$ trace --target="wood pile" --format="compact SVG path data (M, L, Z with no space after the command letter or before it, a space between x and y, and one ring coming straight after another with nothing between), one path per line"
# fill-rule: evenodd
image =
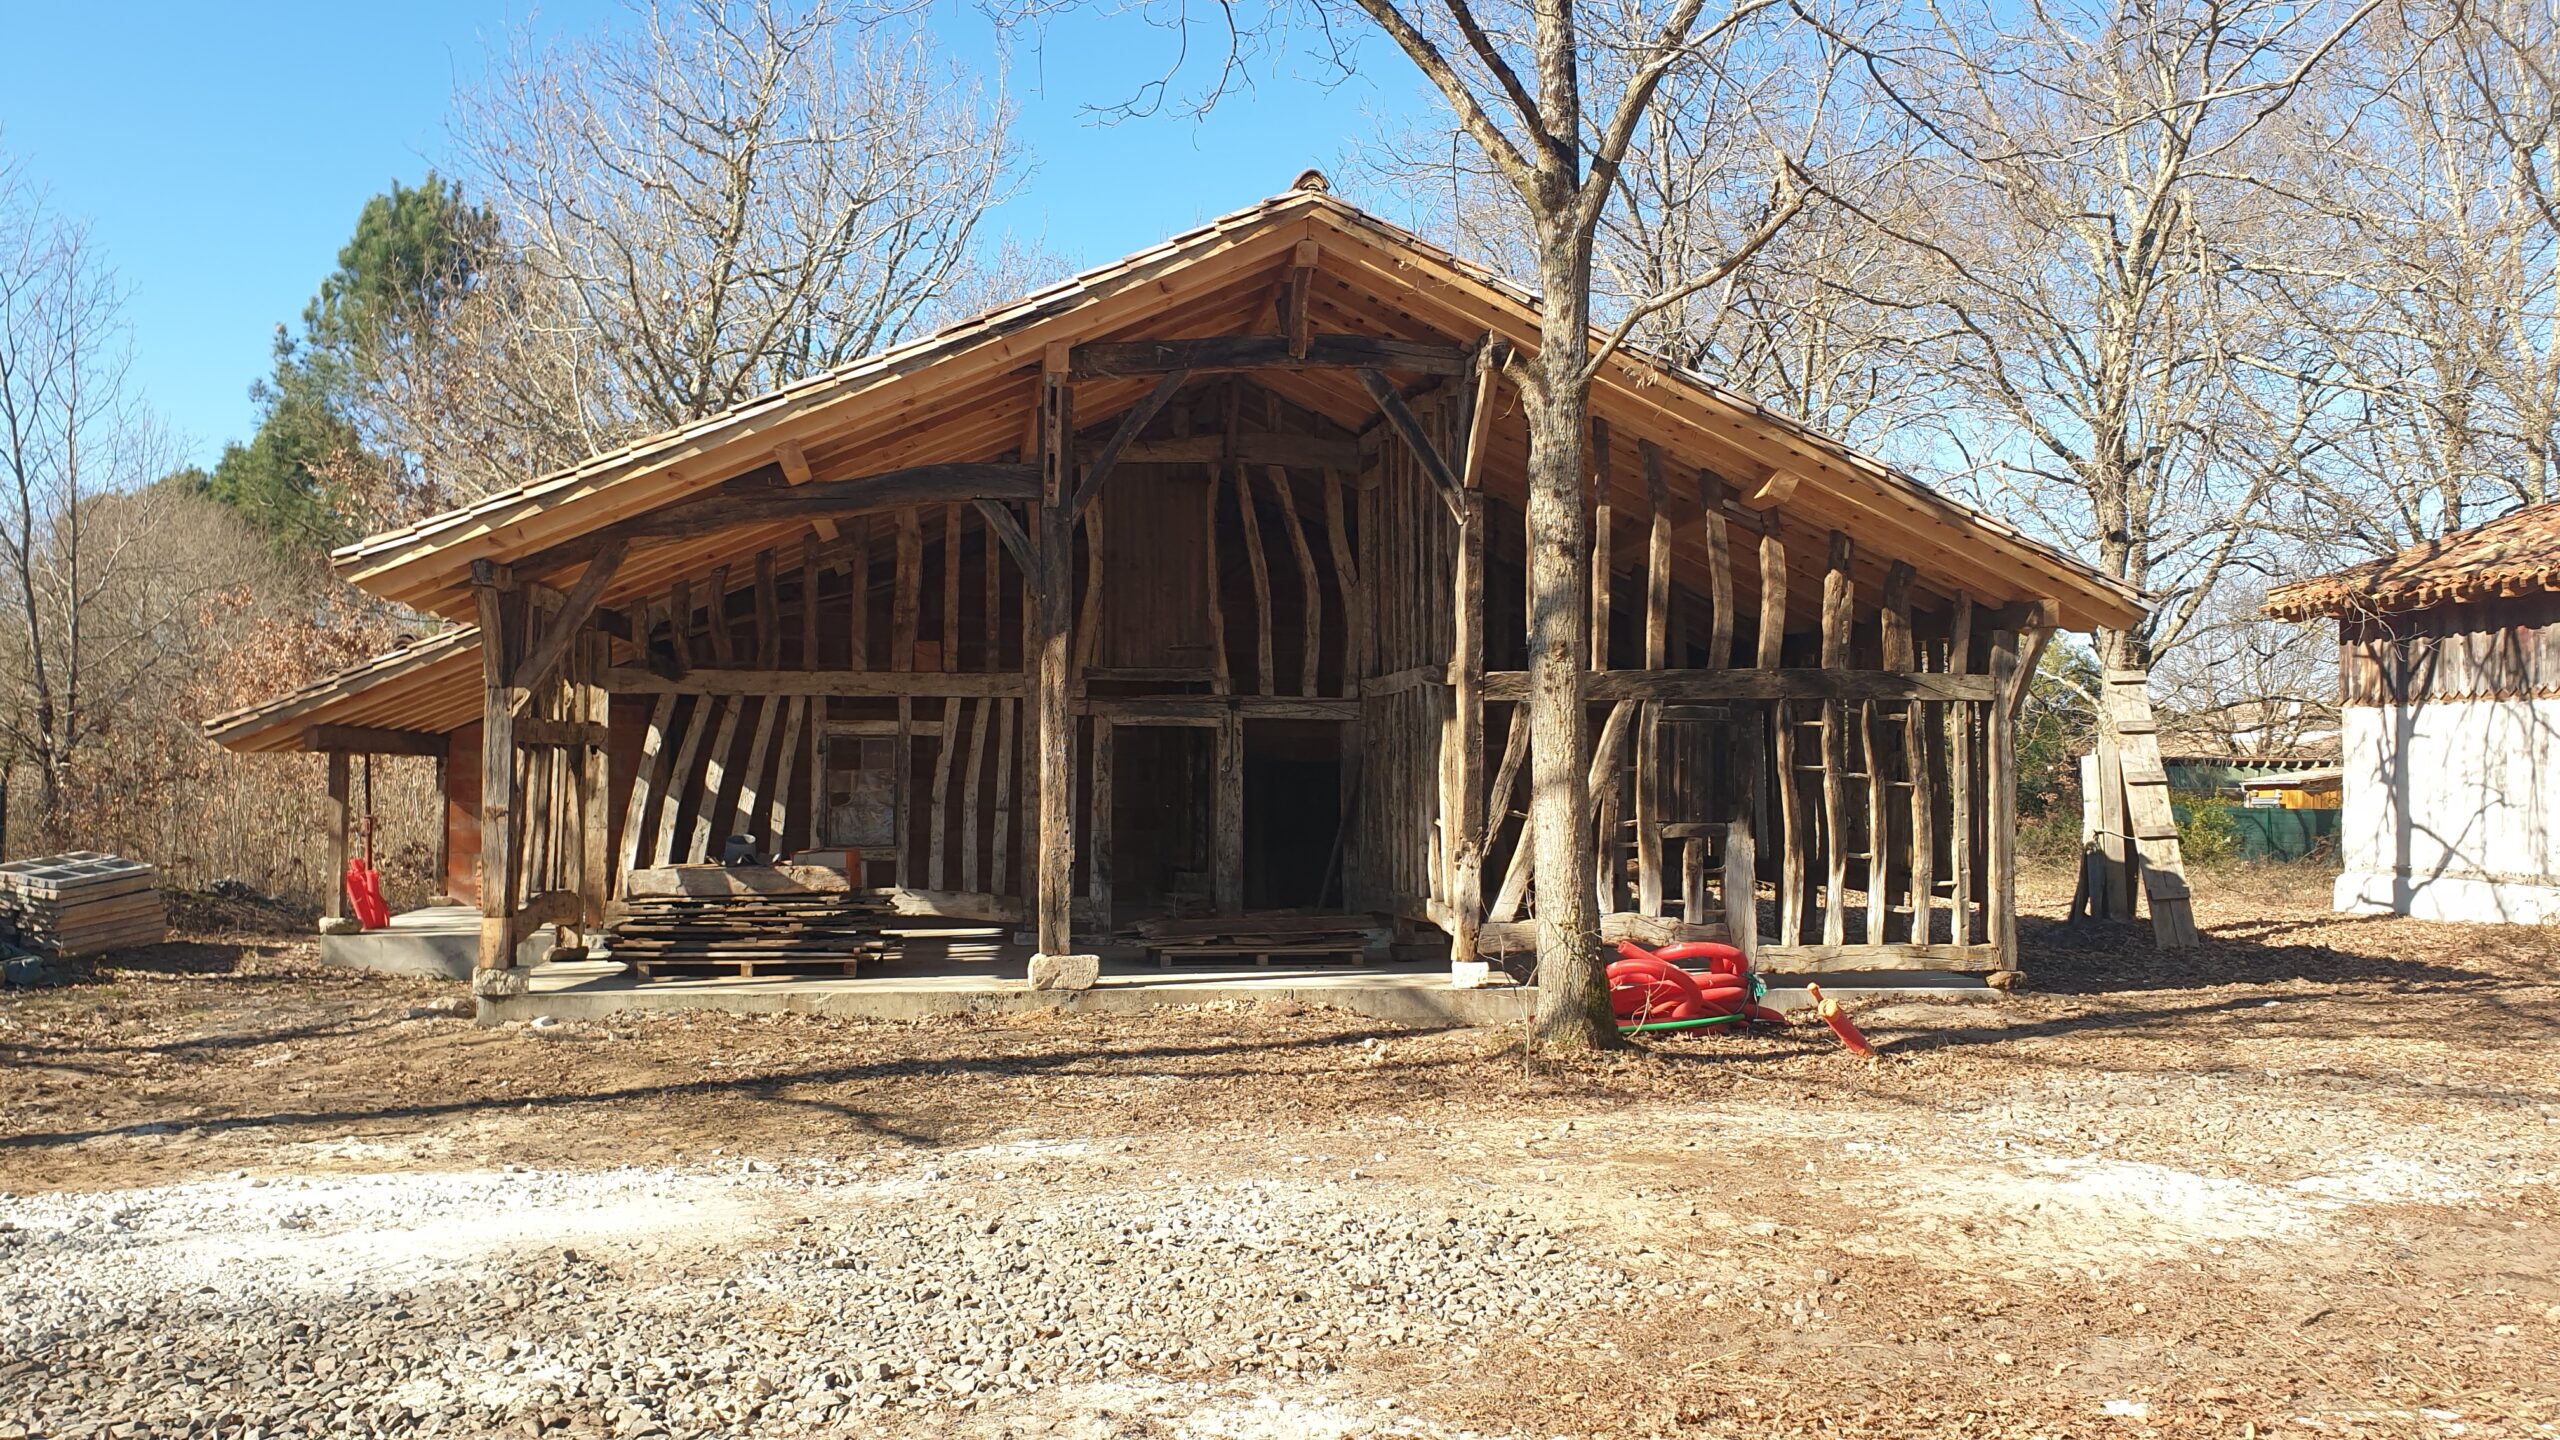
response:
M895 908L885 900L843 892L831 894L785 894L724 897L636 896L624 901L623 918L608 928L607 952L642 976L692 974L776 975L787 974L855 975L862 960L887 958L894 945L885 928L897 922Z
M112 855L81 851L0 864L0 912L23 946L61 956L84 956L164 942L167 936L165 911L152 865Z
M1256 966L1333 964L1360 967L1373 949L1383 947L1389 937L1376 916L1361 914L1320 915L1279 913L1205 919L1167 918L1139 922L1127 931L1161 967L1189 964L1238 965L1248 960Z

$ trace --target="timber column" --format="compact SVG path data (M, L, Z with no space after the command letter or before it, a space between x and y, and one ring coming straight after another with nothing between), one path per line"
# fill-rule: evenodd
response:
M1068 708L1075 488L1072 461L1072 393L1068 381L1068 346L1054 343L1045 351L1038 392L1037 443L1042 486L1036 530L1038 558L1035 634L1026 649L1033 671L1031 687L1038 812L1034 884L1036 951L1029 964L1028 982L1035 989L1088 989L1098 977L1098 956L1070 954L1074 832L1071 800L1074 783L1073 724Z
M515 839L513 780L515 747L514 726L521 690L515 683L522 598L507 568L482 559L472 562L470 583L478 608L485 684L484 693L480 865L482 919L473 993L499 997L522 993L524 976L514 971L516 887L513 866Z

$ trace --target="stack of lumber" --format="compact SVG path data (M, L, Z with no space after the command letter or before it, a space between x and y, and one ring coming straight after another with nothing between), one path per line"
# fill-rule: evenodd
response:
M22 945L61 956L85 956L165 941L166 917L152 865L111 855L81 851L0 864L0 909Z
M725 896L636 896L624 901L622 918L608 929L608 953L643 976L693 974L777 975L782 974L856 974L860 960L886 958L893 942L884 931L897 920L892 905L857 893Z
M1181 964L1236 965L1248 961L1258 966L1321 964L1361 965L1372 948L1383 947L1389 938L1376 916L1361 914L1310 915L1293 912L1203 919L1165 918L1142 921L1125 931L1163 968Z

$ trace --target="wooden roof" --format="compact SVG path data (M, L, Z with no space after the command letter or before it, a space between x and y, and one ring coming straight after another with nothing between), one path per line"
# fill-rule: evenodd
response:
M205 733L222 746L240 753L300 752L312 727L337 726L444 734L480 719L483 691L477 626L466 626L402 645L363 663L263 703L216 716L204 722Z
M1526 350L1538 343L1534 295L1325 193L1296 189L965 322L472 504L343 548L332 558L347 579L384 598L460 619L473 613L465 583L472 560L518 563L605 526L679 502L779 463L786 450L817 480L851 479L923 464L999 462L1019 454L1033 425L1034 376L1049 345L1265 333L1303 241L1318 252L1309 304L1316 327L1330 333L1448 344L1492 336ZM1919 604L1963 590L1988 603L2052 598L2067 629L2131 625L2144 610L2137 593L2071 558L1751 401L1639 351L1621 350L1597 378L1593 410L1612 430L1614 503L1622 515L1647 511L1642 442L1741 485L1784 474L1794 483L1780 509L1793 586L1811 603L1831 528L1859 541L1858 588L1872 597L1892 558L1915 565ZM624 560L602 600L612 606L797 538L809 520L762 522L650 540ZM1360 430L1378 411L1354 370L1257 370L1252 378L1291 402ZM1514 500L1525 490L1526 426L1505 394L1482 473L1488 491ZM1154 376L1079 381L1074 402L1079 429L1105 427L1153 388ZM1754 560L1747 545L1736 546L1737 581L1752 584ZM1703 570L1703 547L1693 529L1682 541Z
M2560 591L2560 501L2521 509L2482 525L2410 546L2388 557L2270 589L2265 604L2266 612L2282 620L2402 612L2437 606Z

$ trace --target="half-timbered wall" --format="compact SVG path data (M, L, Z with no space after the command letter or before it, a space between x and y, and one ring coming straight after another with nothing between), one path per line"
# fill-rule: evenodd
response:
M1537 914L1526 851L1525 524L1518 504L1480 490L1456 495L1393 433L1351 434L1236 377L1188 387L1128 450L1069 532L1069 822L1078 922L1102 924L1135 910L1240 909L1250 874L1306 891L1304 866L1268 864L1244 799L1257 724L1281 723L1301 774L1338 762L1337 824L1323 876L1299 899L1433 923L1490 953L1530 948ZM1790 556L1769 516L1734 502L1719 476L1599 435L1599 463L1642 464L1649 504L1593 508L1590 800L1604 936L1744 939L1781 964L2005 966L2009 711L2041 615L2030 607L1914 606L1913 568L1835 531L1828 554ZM688 575L621 613L619 638L582 643L518 723L514 891L521 900L592 883L579 860L601 834L612 871L719 860L734 835L768 857L827 852L871 883L939 893L996 918L1028 917L1039 845L1026 646L1034 597L1020 560L1039 507L982 502L907 506L828 521L795 552L764 551L749 568ZM589 806L574 778L610 693L626 707L609 803ZM1464 443L1466 397L1447 385L1412 406L1425 437L1447 455ZM536 628L559 594L536 587L525 622Z

